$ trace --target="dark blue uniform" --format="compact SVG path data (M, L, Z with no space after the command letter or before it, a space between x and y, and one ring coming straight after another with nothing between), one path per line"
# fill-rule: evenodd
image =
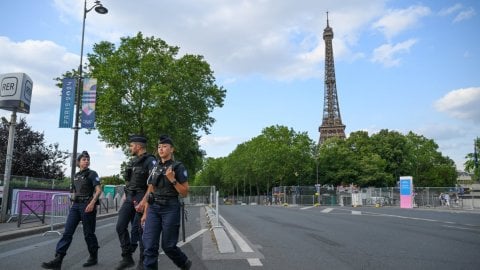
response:
M96 220L96 207L93 211L86 213L85 209L92 198L97 185L100 185L100 180L98 174L94 171L87 168L77 173L76 173L74 181L75 193L74 200L69 212L65 226L65 230L62 237L56 247L56 253L65 256L67 250L71 244L73 235L80 221L82 221L84 237L90 254L96 254L99 247L96 235L95 236Z
M116 228L117 233L119 238L122 251L122 257L131 257L132 253L134 253L138 245L137 243L140 243L140 260L142 260L143 246L141 240L142 229L140 225L141 213L136 212L135 205L143 199L147 188L147 180L149 173L154 167L156 164L156 158L152 155L145 153L140 156L133 158L127 167L126 172L125 200L118 212L118 218ZM131 224L131 235L129 234L128 229L129 224Z
M178 193L171 182L166 178L165 173L168 167L172 166L175 173L175 178L178 183L183 183L187 181L187 173L183 164L172 160L168 160L163 163L159 161L158 167L150 179L149 184L152 184L154 188L154 202L149 202L143 237L143 242L145 249L144 269L158 269L159 241L161 233L162 235L161 246L166 255L180 268L184 267L188 259L187 257L177 246L179 234L181 206L178 197Z

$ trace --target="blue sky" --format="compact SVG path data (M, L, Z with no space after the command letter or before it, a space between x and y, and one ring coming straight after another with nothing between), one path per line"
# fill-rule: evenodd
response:
M442 153L455 161L457 168L462 169L465 155L473 151L473 141L480 133L480 2L475 0L456 1L438 0L417 1L355 0L303 1L283 0L219 1L102 0L109 12L106 16L93 12L87 13L84 54L90 52L93 44L105 40L116 43L124 36L134 36L139 30L147 36L154 36L181 48L181 53L202 54L214 70L218 84L228 89L224 105L214 111L215 124L211 128L211 134L202 137L200 144L210 157L227 156L239 144L259 135L263 128L273 125L283 125L308 134L312 140L318 141L323 107L324 42L322 36L328 10L330 25L335 33L333 41L337 88L342 119L348 134L362 129L372 134L384 128L405 133L411 131L436 141ZM30 114L20 114L35 131L43 132L48 143L59 143L61 149L71 151L73 143L73 130L58 128L60 92L52 78L79 66L83 5L82 0L2 1L0 21L0 73L25 72L33 79L33 90ZM80 130L78 151L88 150L92 157L92 166L102 177L119 173L121 162L126 158L119 149L107 148L98 138L98 133L87 134ZM10 111L0 110L0 115L10 119ZM87 0L88 8L94 4L94 0Z

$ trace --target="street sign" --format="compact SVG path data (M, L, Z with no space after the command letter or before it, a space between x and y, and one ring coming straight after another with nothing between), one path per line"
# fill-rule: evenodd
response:
M33 83L31 79L27 74L23 73L9 73L5 74L0 74L0 109L25 113L29 114L30 108L30 104L31 100Z

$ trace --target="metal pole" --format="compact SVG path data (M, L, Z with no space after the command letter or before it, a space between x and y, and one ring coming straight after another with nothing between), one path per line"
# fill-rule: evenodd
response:
M218 201L219 197L219 191L216 191L216 195L215 196L216 200L215 204L216 210L216 227L217 227L221 226L219 224L219 205Z
M82 75L83 69L82 65L83 59L84 37L85 27L85 23L87 11L86 6L86 0L84 2L83 24L82 25L81 49L80 54L80 62L78 70L78 79L76 97L75 119L74 126L74 134L73 147L71 159L71 182L70 191L73 187L73 180L75 176L76 170L76 162L75 162L77 154L78 136L79 128L80 130L79 123L80 113L81 99L83 88L83 84L82 86L83 80Z
M15 136L16 116L16 109L14 109L12 113L11 118L9 125L9 136L8 140L6 160L5 165L4 182L3 197L1 205L2 209L1 208L1 213L0 222L4 223L7 219L7 214L9 198L9 185L11 174L11 169L13 157L14 141Z

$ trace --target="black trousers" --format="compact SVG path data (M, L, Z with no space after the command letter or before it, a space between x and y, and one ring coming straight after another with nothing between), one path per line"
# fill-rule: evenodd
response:
M135 211L135 203L141 201L145 193L143 192L138 192L133 195L129 194L128 193L125 200L118 212L118 218L116 226L116 230L118 235L122 252L122 256L126 256L130 255L135 252L138 245L140 245L140 251L143 255L143 248L142 237L143 231L140 222L142 214ZM129 234L128 230L129 225L131 226L131 230Z

